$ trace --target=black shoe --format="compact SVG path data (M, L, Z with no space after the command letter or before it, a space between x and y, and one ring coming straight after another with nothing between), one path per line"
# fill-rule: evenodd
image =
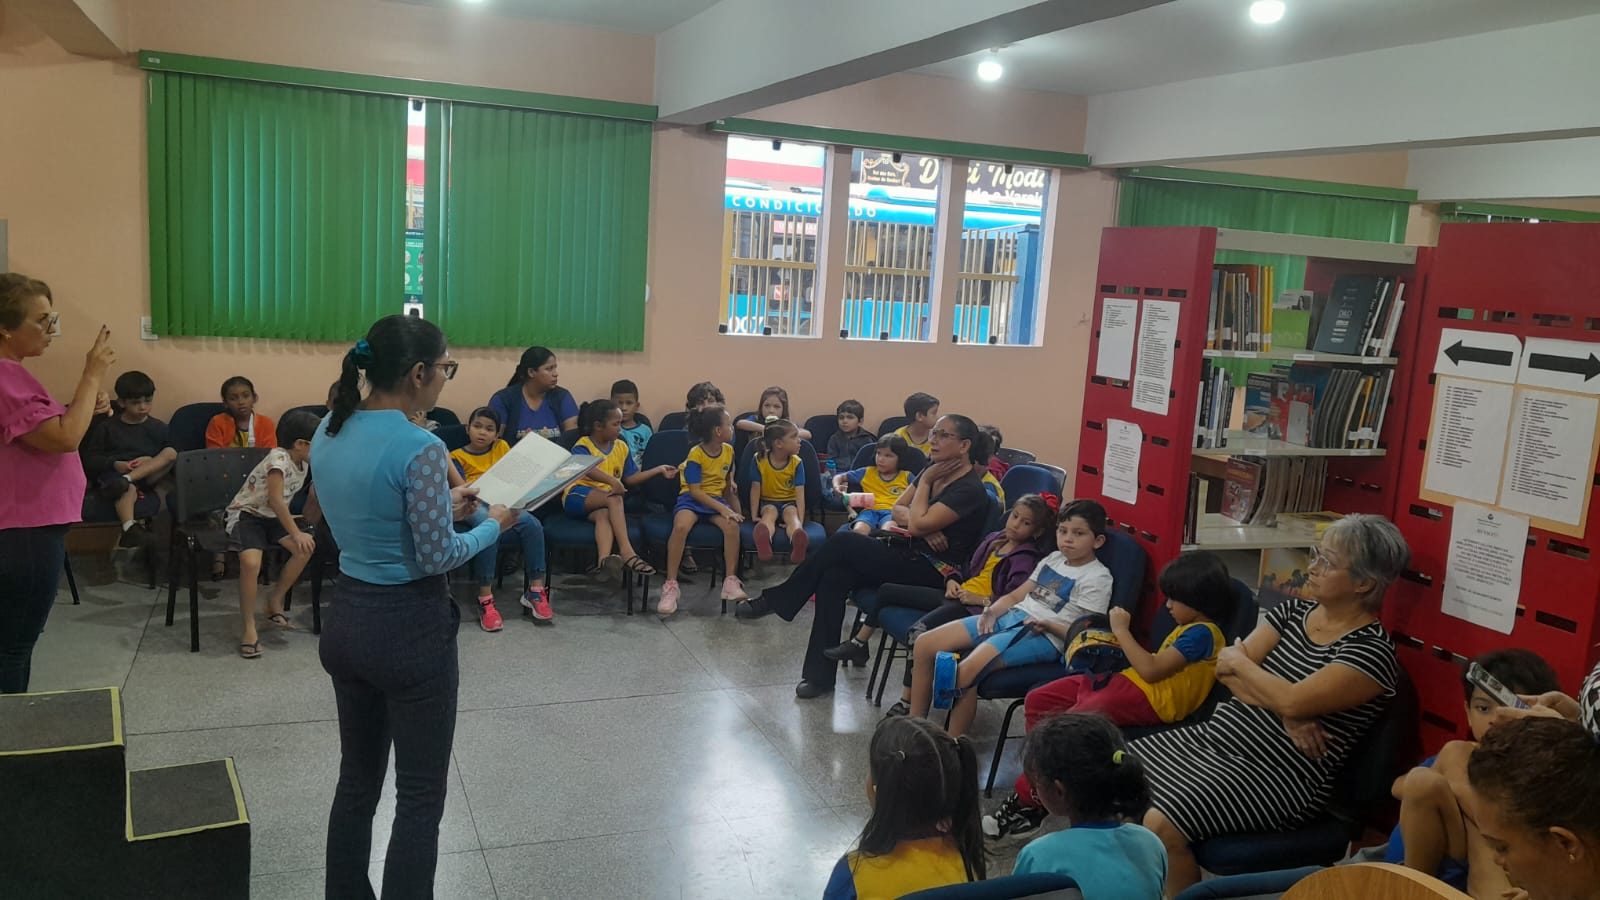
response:
M823 656L833 661L852 663L863 667L869 660L869 650L866 642L853 638L833 647L822 651Z
M1018 794L1012 793L1003 801L994 814L983 817L981 827L986 836L992 839L1028 834L1038 829L1048 813L1042 808L1023 805Z
M884 714L884 718L906 717L910 715L910 709L908 701L901 699L894 703Z
M757 597L738 602L735 608L735 617L741 619L757 619L768 615L774 612L768 603L761 597Z
M139 550L154 544L153 537L146 526L139 522L134 522L131 526L123 530L117 542L116 549L121 550Z
M800 699L813 699L833 693L835 689L834 684L822 685L803 679L797 686L795 690L796 697Z

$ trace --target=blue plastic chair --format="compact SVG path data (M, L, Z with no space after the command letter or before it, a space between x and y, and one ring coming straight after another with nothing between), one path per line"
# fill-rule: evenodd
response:
M459 426L463 424L456 413L448 408L436 407L427 412L426 418L436 423L441 427L450 426Z
M830 438L838 431L837 416L830 414L812 416L805 420L802 427L811 434L810 442L817 448L821 448L821 452L826 452Z
M457 424L442 426L434 431L435 436L439 437L444 443L449 453L465 447L469 442L466 426Z
M1234 639L1247 636L1257 625L1259 610L1253 593L1245 583L1233 578L1234 607L1227 621L1219 622L1225 641L1231 643ZM1229 696L1229 690L1218 682L1214 684L1212 690L1196 711L1179 722L1152 726L1130 726L1122 729L1125 738L1130 741L1167 730L1196 724L1209 718L1216 705ZM1158 646L1177 626L1163 602L1153 618L1150 633L1152 641Z
M876 443L862 447L857 453L849 468L854 469L875 466ZM926 456L919 448L909 447L911 464L909 470L913 476L919 473L929 463Z
M1293 869L1280 870L1214 878L1200 882L1178 894L1176 900L1262 900L1279 897L1307 876L1322 870L1320 865Z
M901 900L1030 900L1083 900L1083 896L1075 879L1059 873L1031 873L1022 875L1013 875L976 882L927 889L902 896Z
M801 441L801 468L807 473L804 490L807 519L803 524L809 543L809 552L818 552L828 536L822 524L815 520L821 517L822 496L820 464L809 441ZM756 443L751 441L740 455L736 464L735 480L742 503L748 505L751 482L751 467L755 459ZM746 510L746 520L740 526L742 569L753 564L755 553L754 530L756 510ZM787 529L781 529L772 536L772 546L775 554L787 555L792 548Z
M1019 465L1034 462L1037 458L1034 453L1021 448L1003 447L993 454L1009 466Z
M644 542L659 551L660 563L664 565L672 529L673 511L679 492L679 481L674 479L651 479L645 483L643 493L651 510L642 517L641 525ZM682 465L691 446L687 431L676 429L656 432L645 447L642 469L662 465ZM691 529L685 544L685 554L695 551L715 551L713 555L711 587L717 587L725 573L722 532L709 522L698 522ZM722 611L726 613L726 602L722 602Z
M1007 511L1014 504L1016 499L1026 494L1037 494L1050 493L1060 497L1063 488L1062 479L1048 469L1035 464L1014 464L999 481L1007 499Z
M875 433L880 436L891 433L900 428L907 425L911 422L910 418L902 415L887 417L880 423Z
M587 520L580 520L569 517L560 507L561 503L559 497L540 508L539 513L552 565L557 556L578 559L580 572L583 563L597 555L593 523ZM627 615L634 615L634 590L639 589L640 612L646 612L650 585L650 575L629 573L625 571L624 576ZM637 548L644 547L642 522L630 518L627 523L629 541Z
M306 412L315 416L320 420L326 417L330 410L325 404L314 404L310 405L298 406L286 411L285 415L289 412Z
M210 421L217 415L226 411L225 405L220 402L202 402L189 404L175 410L169 422L169 438L174 448L180 452L205 449L205 432Z
M667 414L663 417L659 431L683 430L685 428L687 419L687 412L683 411L677 411Z

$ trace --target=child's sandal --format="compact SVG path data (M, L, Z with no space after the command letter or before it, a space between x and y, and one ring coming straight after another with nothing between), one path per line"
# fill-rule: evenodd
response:
M628 572L639 575L653 575L657 573L654 567L637 555L633 555L624 562L623 566Z
M262 654L259 640L253 643L241 643L239 646L239 652L241 657L247 659L254 659L259 658Z

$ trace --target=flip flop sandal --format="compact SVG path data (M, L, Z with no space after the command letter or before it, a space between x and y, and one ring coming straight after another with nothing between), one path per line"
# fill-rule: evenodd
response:
M285 613L276 613L268 616L266 620L280 628L291 630L297 630L295 625L291 621Z
M260 642L259 641L252 643L241 643L239 646L239 653L242 658L249 659L258 659L262 654Z
M643 575L653 575L657 573L654 567L637 555L633 555L623 563L623 568L634 574Z

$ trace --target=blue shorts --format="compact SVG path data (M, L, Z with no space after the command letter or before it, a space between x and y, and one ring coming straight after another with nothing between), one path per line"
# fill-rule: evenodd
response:
M680 510L689 510L703 517L713 516L717 515L717 511L707 507L697 502L692 494L685 492L679 494L674 507L674 513Z
M795 501L782 501L770 500L763 497L760 501L760 508L757 512L759 513L768 507L775 507L780 518L786 509L790 508L795 506Z
M868 509L870 510L859 510L854 522L865 522L875 529L881 528L892 521L892 510L884 510Z
M563 502L563 511L570 517L586 521L591 512L585 508L588 495L595 489L592 485L573 485Z
M1011 643L997 657L1006 667L1012 668L1021 666L1061 660L1061 652L1046 634L1030 633L1013 637L1010 631L1021 626L1029 617L1022 611L1012 609L1001 615L996 625L995 631L987 635L980 635L978 629L979 616L971 616L961 620L975 647L999 637Z

